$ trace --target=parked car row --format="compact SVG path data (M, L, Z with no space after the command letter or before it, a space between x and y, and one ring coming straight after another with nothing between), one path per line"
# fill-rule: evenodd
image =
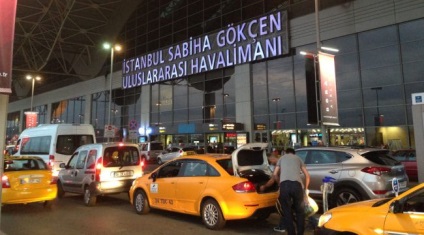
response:
M197 154L188 150L183 150L187 154L179 155L179 151L169 153L178 153L174 159L165 162L150 173L144 175L143 170L144 163L138 144L122 143L96 143L83 145L76 149L66 163L61 163L57 181L47 165L38 164L38 169L26 168L28 166L17 162L27 157L15 158L5 164L5 169L15 169L26 177L10 174L7 182L3 176L3 187L29 192L40 188L55 189L54 193L46 195L32 194L36 199L24 199L30 202L39 201L49 205L50 201L57 196L61 198L67 193L82 193L85 206L95 206L97 197L114 193L127 193L136 213L145 215L152 208L166 210L200 216L207 228L216 230L225 226L226 221L254 217L265 220L274 210L278 194L278 183L264 192L260 192L259 187L267 182L272 175L267 156L268 143L249 143L238 148L230 154ZM341 147L309 147L297 149L296 154L304 161L311 176L309 191L312 197L322 198L321 186L323 178L331 176L334 180L334 191L330 199L330 208L365 200L386 198L395 195L391 182L396 178L400 193L407 190L408 179L403 165L391 156L388 150L364 148L360 149ZM42 158L32 157L30 162L40 162ZM46 172L41 174L32 171Z

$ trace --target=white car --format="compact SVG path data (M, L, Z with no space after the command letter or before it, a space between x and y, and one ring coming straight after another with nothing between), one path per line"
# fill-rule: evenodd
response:
M134 180L143 175L143 166L144 162L141 159L137 144L123 143L99 143L84 145L78 148L71 157L68 163L60 163L61 169L59 173L57 184L59 198L63 197L66 192L75 193L84 195L84 204L87 206L94 206L97 200L97 196L101 196L109 194L124 193L128 192Z
M157 157L157 163L160 165L166 162L182 156L188 155L192 155L197 154L195 148L193 147L188 147L174 146L168 148L160 154Z

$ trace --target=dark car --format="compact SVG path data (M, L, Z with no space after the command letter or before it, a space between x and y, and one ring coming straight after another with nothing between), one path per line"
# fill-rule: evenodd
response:
M401 149L403 150L398 150L393 152L392 155L396 160L400 161L404 165L405 169L410 181L418 181L418 174L416 157L416 153L415 149Z

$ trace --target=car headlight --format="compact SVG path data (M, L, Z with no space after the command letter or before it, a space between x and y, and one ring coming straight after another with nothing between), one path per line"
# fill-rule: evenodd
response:
M332 214L330 213L326 213L324 214L319 217L318 226L318 227L322 227L323 226L332 218Z

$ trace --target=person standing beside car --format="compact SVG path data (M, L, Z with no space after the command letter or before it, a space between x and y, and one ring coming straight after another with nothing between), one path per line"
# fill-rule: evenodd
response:
M295 154L295 150L292 148L287 148L284 155L280 157L274 170L273 177L280 180L280 194L278 199L281 205L283 211L284 217L282 221L285 224L281 224L277 227L273 229L276 231L283 232L285 227L289 235L303 235L305 228L305 215L304 204L305 192L308 188L310 180L310 176L303 161ZM302 181L300 171L305 175L305 181L304 188ZM291 212L293 207L294 214ZM296 228L293 226L296 222ZM296 220L292 217L295 216Z

